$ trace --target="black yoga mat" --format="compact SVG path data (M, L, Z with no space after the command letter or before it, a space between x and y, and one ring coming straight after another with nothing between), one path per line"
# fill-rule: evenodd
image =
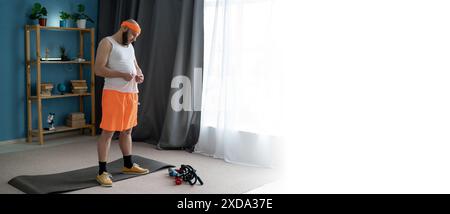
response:
M37 194L60 193L87 188L100 185L95 179L98 172L98 166L94 166L86 168L60 173L44 175L28 175L18 176L12 179L7 183L26 193L33 194ZM142 167L148 169L152 172L171 167L175 167L172 165L135 155L133 155L133 161ZM119 159L112 162L108 163L107 168L109 173L112 174L114 182L142 175L136 175L122 174L121 170L123 166L123 159Z

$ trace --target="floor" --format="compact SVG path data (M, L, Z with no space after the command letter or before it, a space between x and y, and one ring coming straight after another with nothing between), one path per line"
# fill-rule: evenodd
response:
M166 169L147 175L125 180L115 183L113 188L96 187L70 192L69 194L93 194L138 193L157 193L161 194L178 193L182 194L186 193L239 194L245 193L253 194L277 193L279 170L244 166L228 163L222 160L209 157L199 154L173 150L157 150L154 145L134 141L133 153L177 166L187 164L193 165L206 184L202 186L194 186L187 185L175 186L172 179L168 178ZM23 193L6 183L14 177L21 175L48 174L55 173L93 166L96 162L96 137L75 135L67 135L46 137L46 145L40 145L36 142L29 144L25 142L5 143L0 143L0 170L5 173L0 174L0 193ZM110 161L121 158L121 153L116 141L111 144ZM5 164L11 162L15 164Z

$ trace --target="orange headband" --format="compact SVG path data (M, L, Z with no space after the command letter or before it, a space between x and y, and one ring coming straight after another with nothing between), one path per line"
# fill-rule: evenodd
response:
M141 27L140 29L139 25L136 24L131 22L125 21L123 21L121 25L121 27L126 27L137 33L140 33L141 31Z

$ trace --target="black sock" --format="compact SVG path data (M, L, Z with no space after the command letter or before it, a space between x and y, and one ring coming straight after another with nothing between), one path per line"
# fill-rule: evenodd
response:
M126 156L123 156L124 164L125 167L127 168L131 168L133 165L132 160L132 156L130 155Z
M99 174L100 176L103 172L107 172L106 167L106 162L99 162Z

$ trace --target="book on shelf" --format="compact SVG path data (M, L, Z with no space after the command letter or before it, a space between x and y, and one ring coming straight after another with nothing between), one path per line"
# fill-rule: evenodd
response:
M51 91L41 91L41 96L52 96Z
M73 83L79 83L79 82L83 83L84 82L85 84L86 80L69 80Z
M87 91L88 87L86 86L73 86L72 89L81 90L86 89Z
M53 85L41 84L41 90L49 90L53 89Z
M82 88L86 87L87 89L87 85L86 80L71 80L71 83L72 87L84 87Z
M83 94L87 93L87 89L75 89L71 91L73 92L71 93L76 94Z
M51 96L51 92L53 88L53 84L49 83L41 83L41 96Z

